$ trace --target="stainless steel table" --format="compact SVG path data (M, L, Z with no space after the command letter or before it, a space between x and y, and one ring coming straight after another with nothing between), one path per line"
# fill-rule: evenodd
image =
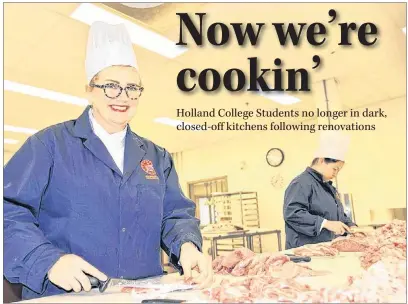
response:
M217 241L221 240L232 239L241 238L243 243L244 248L245 246L245 242L246 230L242 230L244 231L238 231L231 233L209 234L203 234L203 239L212 241L211 242L211 251L212 259L214 260L218 255L218 246Z
M258 236L264 235L275 234L277 235L278 246L278 250L280 251L282 250L281 239L281 230L275 230L259 229L255 229L257 230L252 230L248 231L245 233L246 241L248 249L252 250L253 251L254 250L253 237ZM262 246L261 248L260 247L262 253Z

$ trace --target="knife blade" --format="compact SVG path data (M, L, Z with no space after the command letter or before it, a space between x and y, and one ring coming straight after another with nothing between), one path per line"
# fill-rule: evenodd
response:
M132 286L136 284L136 282L137 282L143 279L160 277L163 275L160 275L152 277L144 277L136 279L132 279L114 278L110 277L105 281L101 281L95 277L91 275L86 274L86 275L90 281L92 289L93 288L98 288L101 293L103 293L108 287L121 286Z
M102 281L90 275L87 275L90 281L92 288L98 288L101 293L105 292L105 290L111 287L119 286L128 287L137 287L158 290L159 293L166 293L170 292L190 290L194 288L194 286L186 284L174 284L170 283L164 284L157 282L153 282L157 279L163 277L163 275L161 275L150 277L144 277L136 279L132 279L116 278L108 277L107 281Z

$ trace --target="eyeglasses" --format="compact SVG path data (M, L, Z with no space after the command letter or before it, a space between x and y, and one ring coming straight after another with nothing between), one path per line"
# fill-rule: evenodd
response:
M105 94L108 98L115 99L119 97L122 93L124 89L128 98L132 100L138 99L141 95L144 89L144 87L132 85L124 88L119 85L120 84L110 83L102 85L98 85L91 82L90 87L94 87L98 88L103 89Z

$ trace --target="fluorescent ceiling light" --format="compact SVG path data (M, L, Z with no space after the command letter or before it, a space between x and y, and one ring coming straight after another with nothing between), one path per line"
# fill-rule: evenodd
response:
M126 19L122 18L115 14L101 8L101 7L88 3L81 3L78 7L71 15L71 18L90 25L96 21L102 21L111 24L118 24L123 23L127 29L133 43L154 52L171 59L176 57L187 51L187 48L183 46L179 46L174 42L165 37L158 34Z
M18 133L33 134L37 133L38 131L38 130L27 128L21 127L17 127L9 125L4 125L4 131L6 131Z
M12 139L4 138L4 143L7 144L16 144L20 141L13 139Z
M256 91L248 91L257 94L273 101L283 105L289 105L297 103L301 101L299 98L290 95L284 92L274 91L262 91L262 89L258 86L257 85L258 90ZM248 86L247 90L249 90L251 86Z
M154 121L155 122L168 125L175 127L182 124L183 122L183 121L173 119L165 117L158 117L160 118L155 118ZM187 125L192 125L189 123L185 123L184 121L184 124Z
M81 106L88 105L88 100L74 96L53 91L41 88L39 88L11 81L5 80L4 83L4 90L11 91L28 95L45 99L53 100L54 101L77 105Z
M289 95L285 93L271 92L259 92L260 95L265 97L271 100L284 105L289 105L294 104L300 102L300 99L296 97L292 96Z
M292 96L282 92L264 91L258 91L256 93L264 97L281 104L285 105L289 105L294 104L300 102L300 99L296 97Z

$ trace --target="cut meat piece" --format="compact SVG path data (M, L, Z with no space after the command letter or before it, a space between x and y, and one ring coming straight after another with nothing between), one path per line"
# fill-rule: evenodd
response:
M362 241L358 238L340 238L333 240L331 247L339 251L340 252L363 252L370 246L363 241Z
M219 256L215 258L212 262L212 267L215 272L219 272L222 269L223 265L222 267L222 262L224 258L224 256Z
M250 275L259 275L265 272L265 267L266 261L273 255L270 253L261 253L263 254L258 254L254 256L251 263L248 265L248 269L247 274Z
M382 239L386 239L394 237L402 237L406 239L406 222L401 220L393 220L391 223L387 224L380 228L376 230L375 229L374 235L379 238Z
M331 247L330 244L310 244L308 245L304 245L304 246L293 249L293 253L298 256L311 256L309 257L318 256L334 256L338 255L338 250L334 248Z
M254 256L250 256L252 257L247 257L247 258L239 262L234 268L231 272L232 275L237 276L243 276L248 274L248 267L252 262L254 258Z
M290 259L288 256L279 254L275 254L268 257L268 258L266 261L265 269L267 270L271 268L281 267L286 263L290 261Z
M235 250L227 255L222 259L221 264L224 267L232 270L239 262L247 258L251 257L255 255L255 253L248 249L243 247L236 250Z
M158 291L159 289L152 288L134 287L123 287L121 290L122 293L131 293L131 292L139 294L145 294L151 292Z
M309 276L324 275L328 272L317 272L307 267L291 262L289 257L283 254L277 253L267 253L257 254L239 249L226 256L223 258L217 258L213 263L213 269L218 274L227 274L229 273L234 276L244 276L267 275L274 277L293 278L297 276ZM242 256L244 260L238 261L238 256ZM229 266L234 265L235 263L235 267L231 269Z
M367 249L360 258L361 262L361 266L366 269L372 265L385 258L390 258L388 257L395 258L401 260L406 260L406 242L404 243L390 243L380 246L373 246Z
M378 247L373 247L375 246L368 248L360 258L362 268L366 269L372 265L373 264L377 262L381 259L381 254Z
M231 270L225 267L224 268L222 263L225 258L225 256L218 256L213 260L212 265L214 272L220 274L229 274Z

